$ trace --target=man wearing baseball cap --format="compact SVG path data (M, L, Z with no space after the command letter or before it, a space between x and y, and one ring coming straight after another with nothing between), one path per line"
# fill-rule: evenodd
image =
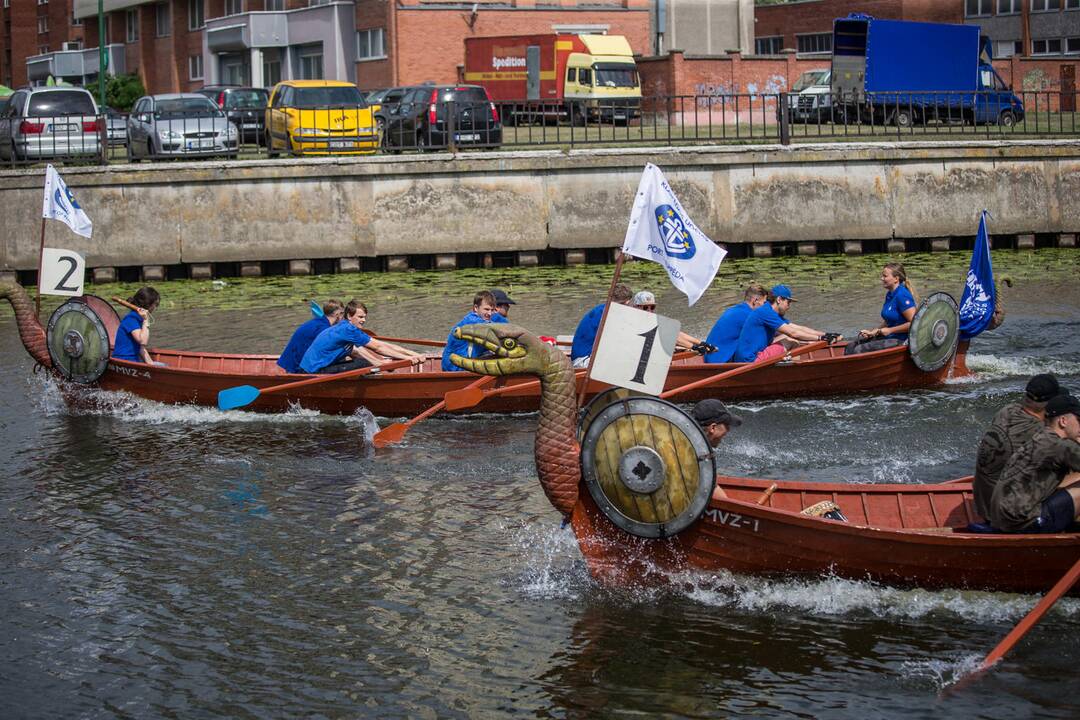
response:
M1002 471L1015 449L1027 441L1044 426L1046 405L1060 390L1058 381L1053 374L1039 374L1031 378L1027 384L1021 402L1008 404L996 413L989 428L983 436L978 447L973 484L974 501L977 512L984 518L988 517L990 501L996 484Z
M491 323L507 323L510 305L517 304L507 294L506 292L500 289L491 289L491 293L495 301L496 312L492 314Z
M990 521L995 528L1012 533L1064 533L1080 514L1080 400L1067 393L1060 393L1048 401L1045 410L1045 426L1013 452L994 489L989 507Z
M740 426L743 422L741 417L730 412L720 400L710 398L698 402L693 408L691 414L704 432L711 447L717 447L725 436L732 428Z
M745 322L741 331L733 360L737 362L750 362L769 359L784 355L800 341L815 341L826 337L823 332L787 321L784 316L795 300L790 288L783 284L777 284L769 291L767 302L750 313ZM836 340L842 339L840 335L835 335Z

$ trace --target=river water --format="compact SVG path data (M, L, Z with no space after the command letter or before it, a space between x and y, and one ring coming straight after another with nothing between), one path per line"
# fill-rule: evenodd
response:
M1037 600L1032 596L981 592L902 590L833 578L763 580L732 575L680 577L670 588L601 588L591 581L571 533L546 501L535 479L531 446L535 415L438 418L418 425L399 446L374 452L367 441L380 418L328 417L302 411L282 416L171 407L103 393L93 410L68 410L21 348L10 311L0 313L0 464L9 469L0 493L0 701L7 718L296 717L832 717L1080 717L1080 600L1063 600L997 669L969 687L951 688ZM890 482L942 481L971 471L974 445L996 408L1017 398L1030 374L1051 370L1080 391L1079 255L1067 249L993 254L1008 317L1005 325L976 339L968 360L978 377L933 390L850 398L737 404L747 422L724 441L717 463L727 471L776 478ZM582 311L599 301L610 279L610 266L163 283L151 341L161 347L275 353L306 314L304 297L359 296L369 304L371 327L391 336L440 337L467 311L473 290L495 284L511 290L514 320L545 334L571 333ZM798 299L790 319L824 330L848 332L874 324L882 295L877 276L883 257L819 257L726 263L709 294L690 310L653 265L634 263L624 273L630 285L657 291L661 311L701 335L749 279L789 282ZM958 253L904 257L919 294L942 289L958 297L969 256ZM106 296L134 290L113 285L95 291Z

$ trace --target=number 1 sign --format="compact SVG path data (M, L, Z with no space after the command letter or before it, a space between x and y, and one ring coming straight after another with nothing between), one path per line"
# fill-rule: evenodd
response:
M657 395L662 392L680 328L679 321L656 314L613 303L610 307L591 373L593 379L617 386Z
M44 248L42 252L42 258L39 281L39 294L45 294L67 296L79 296L83 294L85 270L85 261L82 255L74 251L54 248Z

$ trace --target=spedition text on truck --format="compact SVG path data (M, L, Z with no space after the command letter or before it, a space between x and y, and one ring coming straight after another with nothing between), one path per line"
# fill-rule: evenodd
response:
M513 124L555 118L583 124L587 121L625 123L640 115L641 91L639 78L631 47L625 37L614 35L570 35L543 34L531 35L466 38L464 81L484 86L494 101L499 105L505 122Z
M993 70L990 40L981 36L979 26L884 20L858 14L834 21L834 52L831 71L833 116L846 115L846 121L892 124L902 127L932 122L985 123L1011 126L1024 117L1024 105Z

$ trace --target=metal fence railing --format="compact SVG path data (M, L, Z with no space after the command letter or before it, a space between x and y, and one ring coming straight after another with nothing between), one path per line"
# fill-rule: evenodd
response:
M998 139L1037 137L1080 137L1077 93L1050 91L997 92L979 93L897 93L835 98L829 93L726 94L643 97L639 100L552 102L460 102L292 109L266 108L260 117L222 115L181 117L137 113L23 118L0 117L0 163L10 165L57 161L96 163L216 157L253 159L282 156L392 153L507 148L760 143L826 142L852 140L915 140Z

